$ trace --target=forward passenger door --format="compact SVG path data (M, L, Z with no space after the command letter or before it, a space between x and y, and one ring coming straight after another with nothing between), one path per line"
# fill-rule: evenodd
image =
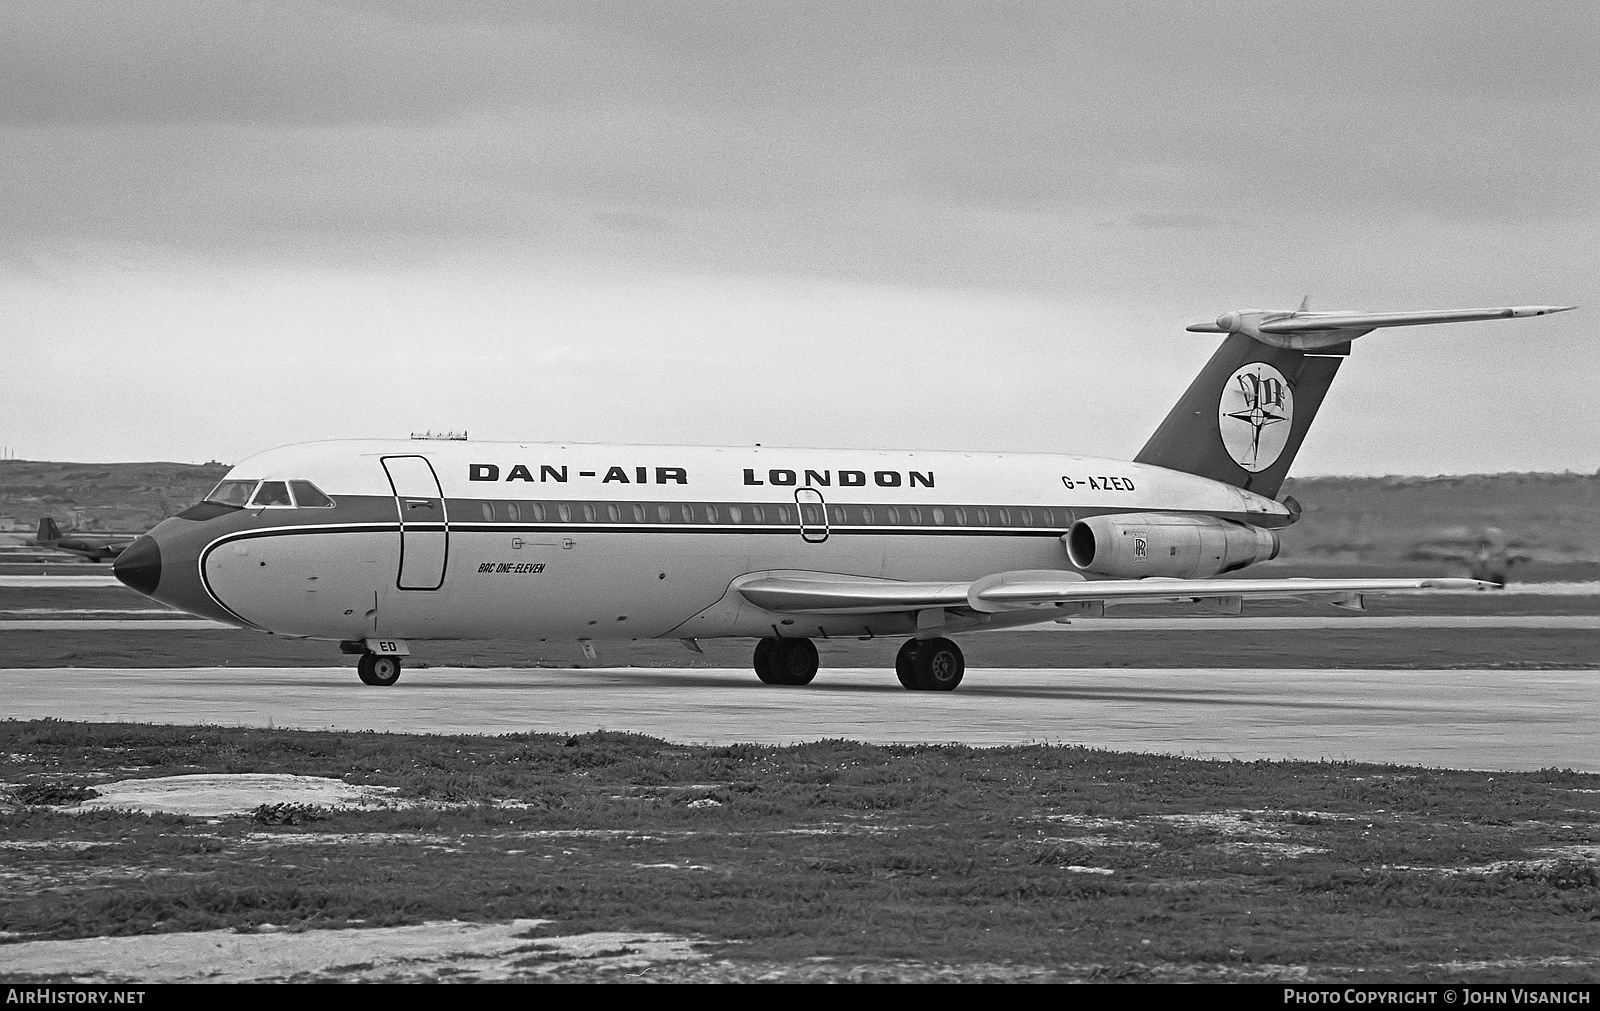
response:
M440 484L428 460L420 456L396 456L381 458L395 496L400 525L400 562L396 586L402 590L437 590L442 586L448 554L448 518Z

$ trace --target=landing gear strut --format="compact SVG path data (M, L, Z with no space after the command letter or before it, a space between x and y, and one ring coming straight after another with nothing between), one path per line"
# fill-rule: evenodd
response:
M816 648L809 639L767 637L759 641L754 654L754 667L759 679L766 684L799 686L809 684L817 673L819 662Z
M369 653L363 653L358 661L357 670L361 681L367 685L388 687L396 683L400 675L401 667L401 660L399 656L380 655Z
M923 640L913 639L904 644L896 658L896 674L902 686L909 690L926 691L951 691L960 683L964 674L964 656L958 645L945 637Z

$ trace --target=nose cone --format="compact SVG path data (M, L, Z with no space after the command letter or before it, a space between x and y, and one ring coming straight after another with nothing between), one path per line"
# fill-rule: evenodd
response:
M139 537L119 554L112 567L113 574L119 581L144 595L152 595L160 581L162 565L161 551L156 541L147 534Z

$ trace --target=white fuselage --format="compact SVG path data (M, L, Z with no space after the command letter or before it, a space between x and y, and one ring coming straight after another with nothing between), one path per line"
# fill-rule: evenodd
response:
M773 635L779 618L730 593L730 585L753 573L817 573L889 580L969 580L1000 571L1073 568L1060 539L1075 520L1100 514L1150 511L1201 514L1274 528L1289 520L1283 505L1224 484L1162 468L1073 456L879 451L416 441L307 443L266 452L237 465L228 480L311 481L335 502L328 508L271 507L240 510L174 531L192 541L193 564L208 597L244 624L288 635L333 639L567 638L594 639ZM873 635L905 632L905 617L879 615L783 621L793 635Z

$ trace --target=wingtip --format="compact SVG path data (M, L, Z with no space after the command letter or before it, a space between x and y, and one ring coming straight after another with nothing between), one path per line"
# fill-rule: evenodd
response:
M1580 307L1576 305L1534 305L1532 306L1519 306L1512 309L1512 317L1527 317L1545 315L1575 310Z
M1208 322L1189 325L1185 328L1187 332L1202 333L1226 333L1227 331L1220 327L1214 322Z
M1417 587L1421 589L1444 590L1467 590L1486 591L1502 589L1505 584L1490 581L1463 577L1441 577L1422 580Z

